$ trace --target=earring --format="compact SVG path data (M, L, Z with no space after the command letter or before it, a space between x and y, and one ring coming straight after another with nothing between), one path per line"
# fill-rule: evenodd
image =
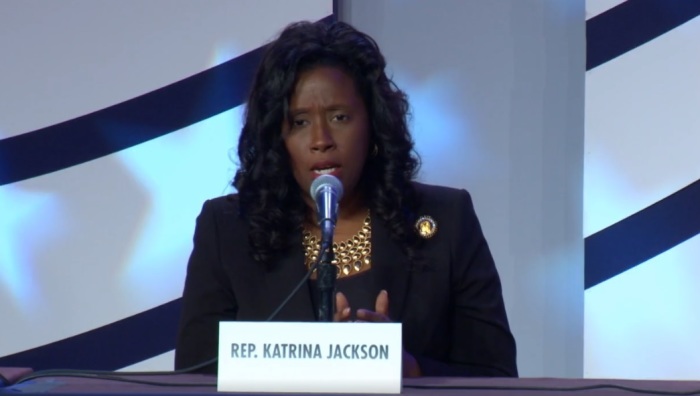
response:
M371 157L376 157L378 154L379 149L378 148L377 144L375 142L371 155L373 156Z

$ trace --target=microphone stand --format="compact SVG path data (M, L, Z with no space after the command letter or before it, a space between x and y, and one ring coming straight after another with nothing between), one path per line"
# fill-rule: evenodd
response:
M317 286L320 293L320 297L318 311L318 317L320 322L332 322L335 310L335 283L337 276L337 267L331 263L334 259L333 242L334 225L330 219L325 219L321 224L321 231L322 235L320 247L321 253L320 262L317 271Z

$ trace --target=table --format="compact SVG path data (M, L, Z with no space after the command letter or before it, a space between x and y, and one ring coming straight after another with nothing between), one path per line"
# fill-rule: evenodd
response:
M402 394L409 395L429 395L442 396L465 395L504 396L557 396L561 395L572 396L662 394L700 394L700 381L655 381L587 379L516 378L432 378L405 379ZM49 395L54 394L71 395L158 395L162 396L190 394L197 395L216 395L216 377L211 375L185 374L123 377L133 380L158 382L170 384L169 386L160 386L113 381L92 378L50 377L39 378L8 387L0 388L0 395ZM642 393L619 389L613 387L627 387L648 392ZM7 378L6 372L0 370L0 374ZM196 385L184 387L177 384Z

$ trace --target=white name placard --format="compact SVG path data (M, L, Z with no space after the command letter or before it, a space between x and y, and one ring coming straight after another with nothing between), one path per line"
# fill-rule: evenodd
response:
M401 324L395 323L241 322L221 322L219 330L219 348L217 390L221 392L364 393L400 393L402 372L402 345Z

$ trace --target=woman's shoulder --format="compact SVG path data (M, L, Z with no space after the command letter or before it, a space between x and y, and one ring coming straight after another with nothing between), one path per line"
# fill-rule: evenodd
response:
M418 195L419 204L416 215L419 219L423 217L430 217L437 223L450 228L449 224L455 227L451 232L455 233L459 233L459 227L465 227L469 228L473 224L478 223L478 219L470 193L466 189L420 183L414 183L414 187Z
M436 207L451 207L455 205L462 205L464 204L471 205L471 195L465 188L457 188L439 185L428 184L417 182L413 182L412 184L419 198L419 200L423 206Z
M238 194L229 194L227 195L221 196L214 198L209 199L205 201L203 205L202 212L209 212L215 215L239 215L239 198Z

